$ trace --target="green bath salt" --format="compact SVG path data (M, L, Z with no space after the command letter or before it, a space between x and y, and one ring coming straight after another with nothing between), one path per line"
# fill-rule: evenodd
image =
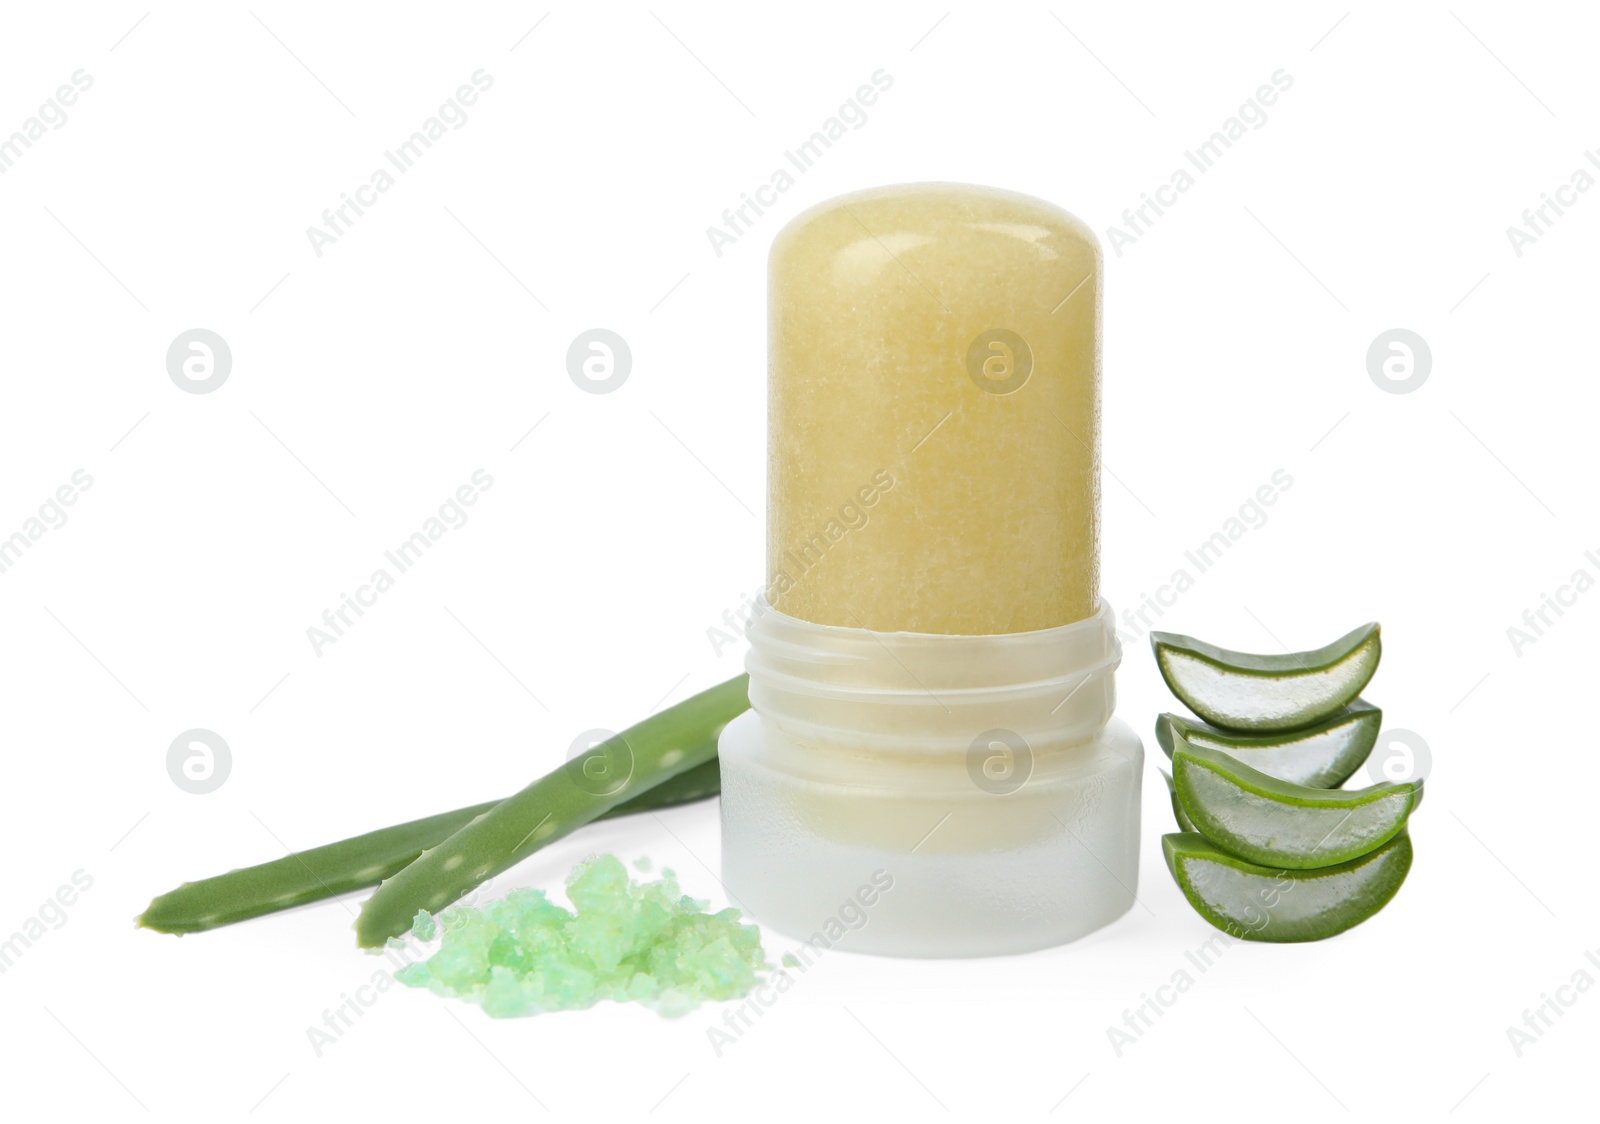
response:
M607 853L576 865L566 881L570 911L535 889L519 889L480 908L458 905L435 916L419 912L411 930L421 940L440 939L433 956L400 969L394 977L404 984L477 1003L492 1017L512 1017L589 1007L604 999L640 1003L669 1018L683 1015L705 1001L741 998L759 983L759 973L768 968L757 927L743 922L737 908L707 913L707 903L683 895L671 870L663 868L659 881L634 883L620 859Z

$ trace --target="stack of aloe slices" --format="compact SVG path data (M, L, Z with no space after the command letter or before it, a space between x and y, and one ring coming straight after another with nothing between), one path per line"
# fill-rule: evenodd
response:
M1233 652L1189 637L1158 632L1150 636L1157 664L1170 690L1204 721L1163 713L1156 723L1157 740L1173 764L1167 779L1180 832L1162 837L1165 860L1183 894L1208 922L1240 939L1297 943L1334 936L1370 918L1394 896L1409 871L1413 852L1405 824L1423 795L1421 779L1352 790L1339 788L1362 766L1376 744L1383 712L1358 697L1376 670L1381 654L1380 626L1370 622L1319 650L1276 656Z

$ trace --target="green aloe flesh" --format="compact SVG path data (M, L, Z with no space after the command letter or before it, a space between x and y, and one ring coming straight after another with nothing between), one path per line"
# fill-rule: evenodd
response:
M1401 831L1421 797L1421 782L1386 783L1356 790L1329 790L1292 784L1267 775L1220 751L1187 745L1180 738L1173 754L1173 779L1179 804L1196 830L1221 850L1264 866L1297 869L1323 868L1352 860L1377 849Z
M1164 770L1158 770L1167 788L1175 820L1181 832L1193 832L1197 830L1184 811L1178 796L1172 776Z
M1382 710L1358 698L1320 723L1295 730L1253 734L1233 732L1167 712L1157 717L1156 739L1169 759L1173 753L1175 738L1182 738L1187 744L1224 752L1266 774L1288 782L1318 788L1338 788L1361 767L1373 749L1382 725Z
M503 801L491 801L388 827L322 846L290 854L273 861L185 884L155 898L137 921L140 926L162 932L181 934L208 930L378 885ZM623 801L594 818L608 818L676 806L719 794L721 769L715 756ZM745 680L742 676L716 690L742 691ZM720 732L726 706L707 716ZM716 733L708 725L701 738L715 745ZM676 706L645 722L663 719L677 710Z
M1356 699L1376 670L1381 654L1380 627L1375 621L1356 629L1328 645L1311 651L1281 655L1261 655L1231 651L1179 634L1151 632L1151 641L1159 669L1173 693L1206 721L1229 730L1257 732L1293 729L1322 722Z
M718 735L727 723L748 708L747 677L741 676L681 702L605 741L480 815L383 882L363 906L355 926L359 945L373 948L407 931L418 911L436 912L536 851L651 788L715 758Z
M1324 939L1346 931L1372 917L1396 894L1411 867L1413 851L1409 836L1403 832L1378 849L1346 863L1310 870L1276 869L1247 862L1216 848L1199 834L1179 833L1163 835L1163 852L1170 872L1192 906L1211 924L1239 939L1278 943L1291 943Z

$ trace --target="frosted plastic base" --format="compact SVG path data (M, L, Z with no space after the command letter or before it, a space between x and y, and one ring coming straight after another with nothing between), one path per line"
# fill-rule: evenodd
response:
M817 947L909 957L970 957L1024 952L1070 942L1111 922L1131 907L1137 889L1143 747L1136 733L1114 718L1091 740L1037 755L1025 785L1000 794L975 785L963 757L855 756L852 769L837 771L794 746L752 710L728 725L719 741L722 781L722 874L731 898L767 927Z

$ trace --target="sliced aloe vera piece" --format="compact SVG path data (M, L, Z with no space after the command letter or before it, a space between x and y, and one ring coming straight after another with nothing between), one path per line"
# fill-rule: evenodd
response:
M1172 776L1163 769L1158 770L1167 787L1175 820L1181 832L1196 832L1197 830L1184 811L1176 790Z
M1312 651L1279 655L1259 655L1228 650L1182 635L1154 631L1150 637L1159 669L1172 692L1206 721L1231 730L1260 731L1294 729L1323 721L1356 698L1375 672L1381 655L1380 627L1376 622L1366 624L1326 646Z
M1239 857L1270 867L1309 869L1346 862L1378 848L1401 831L1421 797L1422 782L1385 783L1357 790L1329 790L1292 784L1265 774L1220 751L1188 745L1180 737L1173 752L1173 779L1178 801L1195 829L1218 847Z
M1376 742L1382 724L1382 711L1359 698L1321 722L1298 730L1251 734L1233 732L1169 713L1158 716L1155 737L1169 758L1173 755L1175 735L1192 745L1222 751L1268 775L1289 782L1317 788L1338 788L1366 761Z
M1410 869L1413 853L1409 836L1403 832L1378 849L1346 863L1310 870L1288 870L1256 865L1223 852L1197 833L1164 834L1163 849L1168 868L1190 904L1211 924L1237 938L1262 942L1289 943L1324 939L1350 929L1376 914L1396 894Z

